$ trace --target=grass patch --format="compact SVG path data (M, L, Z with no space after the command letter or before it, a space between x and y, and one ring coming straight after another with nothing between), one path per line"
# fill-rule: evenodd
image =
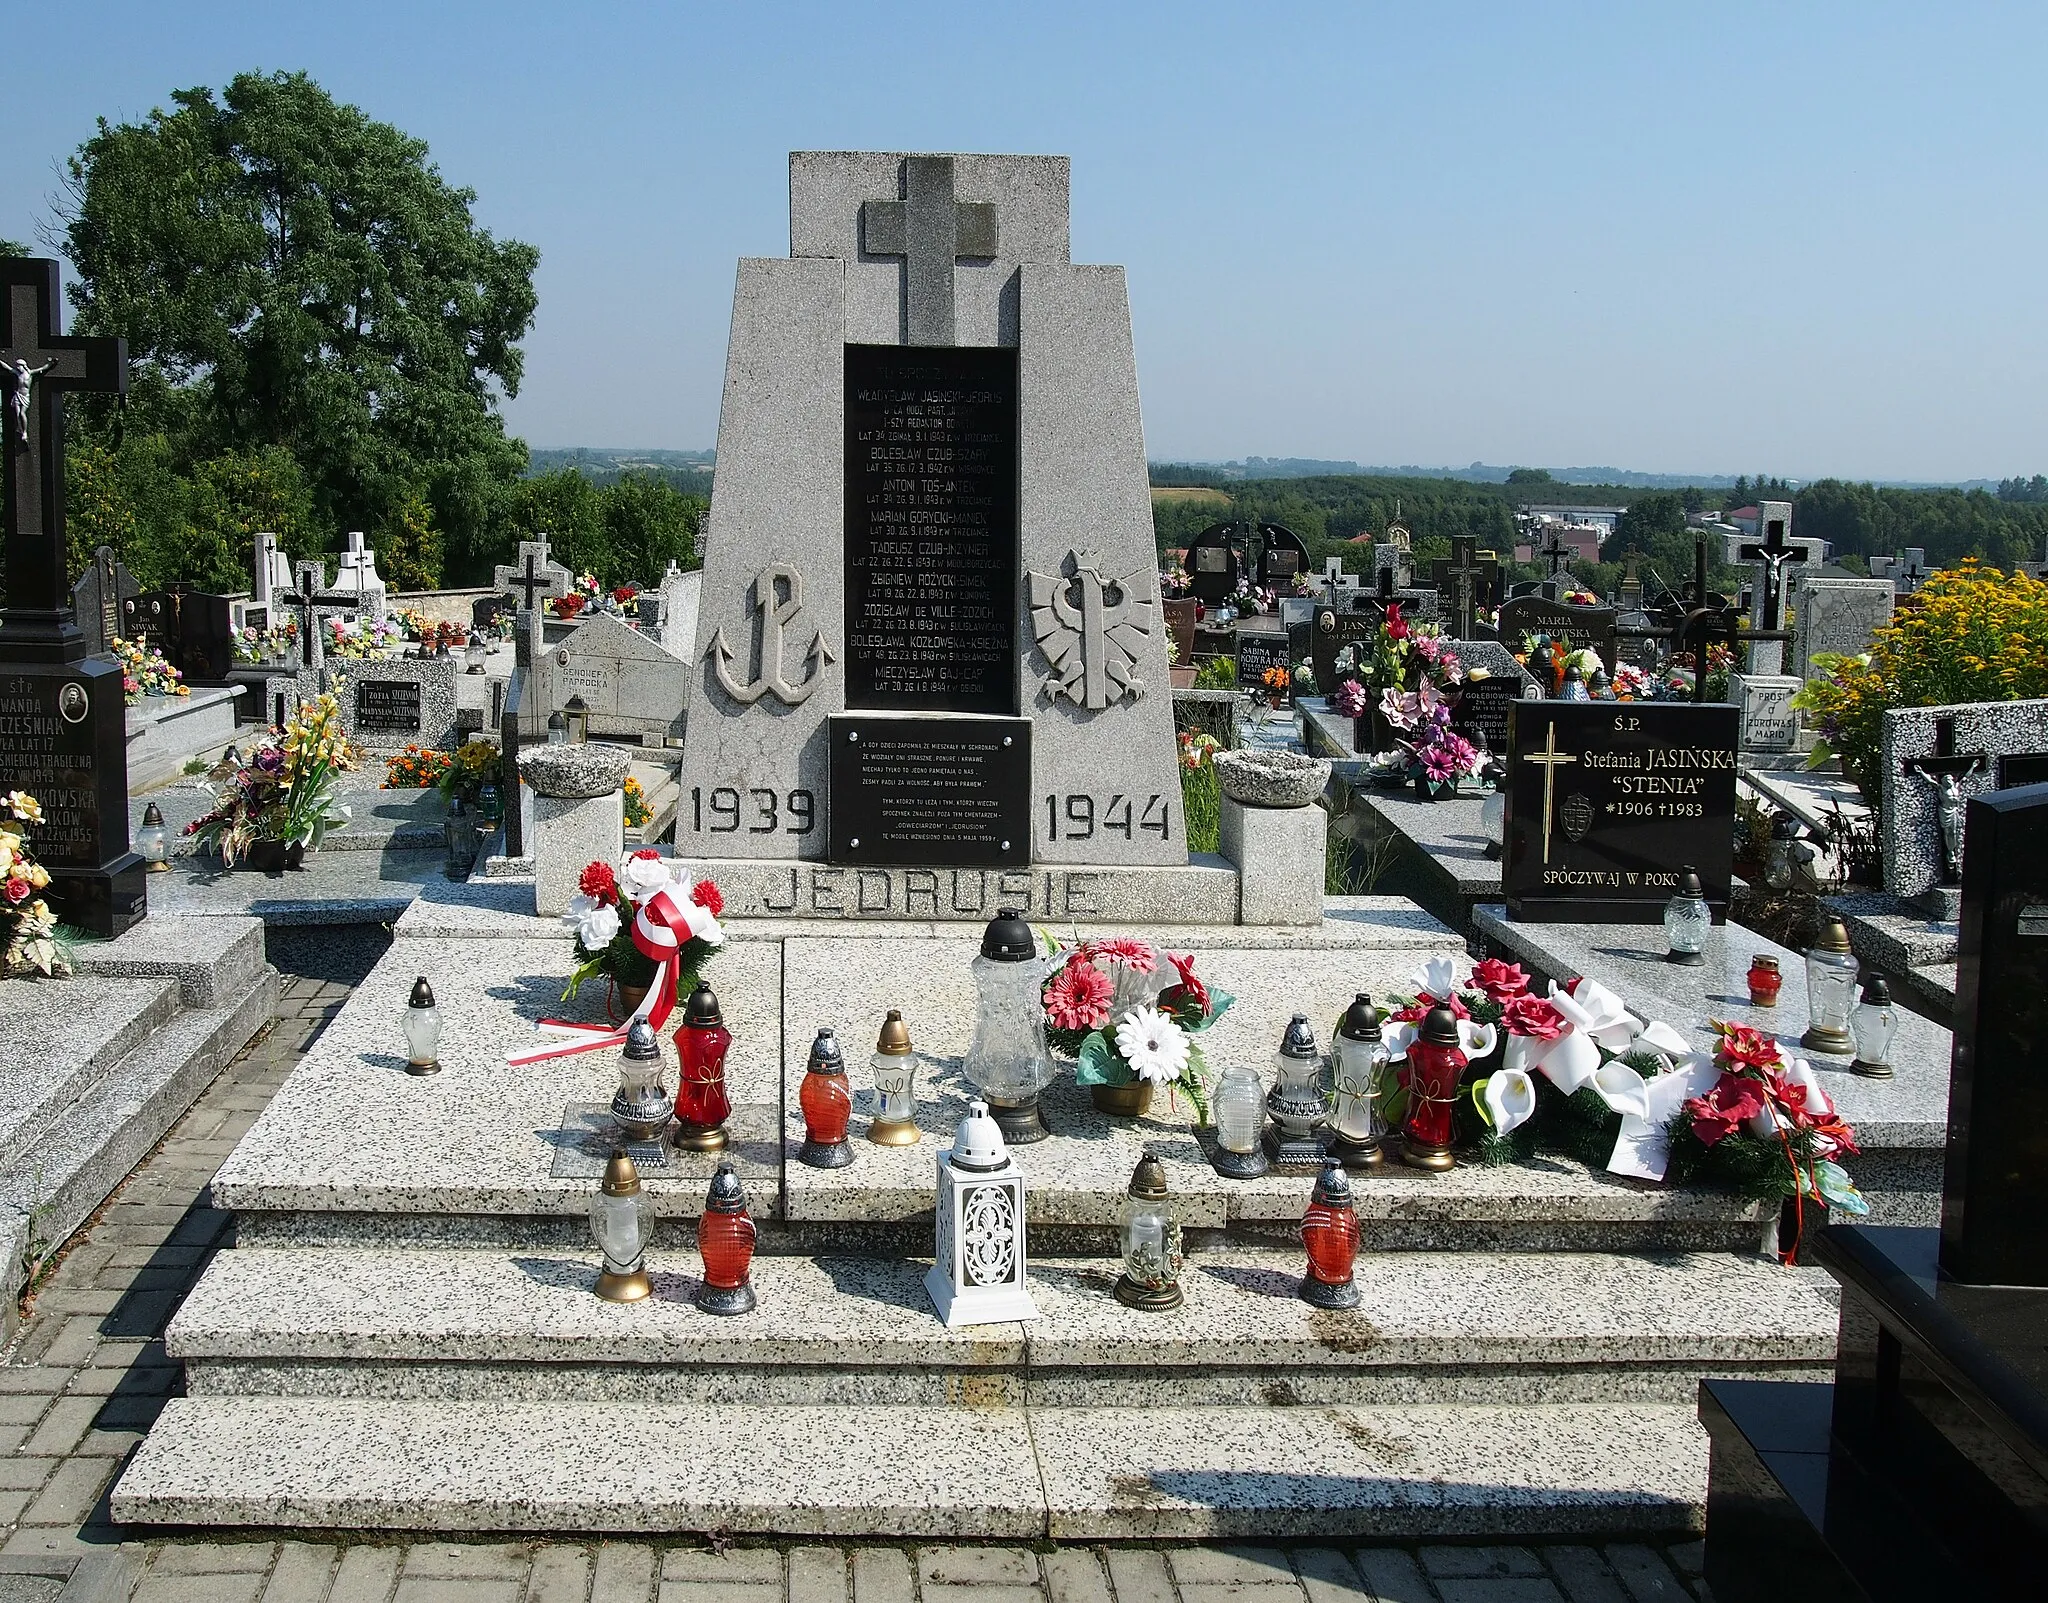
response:
M1181 780L1187 848L1190 852L1213 853L1219 851L1220 829L1220 785L1212 762L1196 768L1181 767Z

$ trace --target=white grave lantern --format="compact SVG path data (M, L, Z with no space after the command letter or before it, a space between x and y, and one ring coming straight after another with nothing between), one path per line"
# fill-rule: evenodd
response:
M941 1321L948 1327L1037 1318L1038 1313L1026 1286L1025 1178L1009 1154L1001 1132L983 1100L976 1099L957 1127L952 1147L937 1154L936 1259L924 1282Z

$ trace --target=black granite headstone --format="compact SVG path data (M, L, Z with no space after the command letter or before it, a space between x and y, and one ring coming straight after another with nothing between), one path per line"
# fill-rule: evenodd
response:
M1309 551L1301 538L1283 525L1261 523L1258 527L1261 543L1258 565L1258 584L1264 588L1290 592L1295 576L1308 571Z
M1241 589L1236 541L1240 538L1240 526L1226 521L1205 529L1188 545L1186 562L1192 596L1205 605L1219 604Z
M1017 710L1018 430L1017 352L1011 347L847 346L845 357L845 682L848 707L1015 715Z
M1326 696L1332 693L1342 678L1335 666L1336 659L1348 645L1370 650L1370 643L1376 641L1383 623L1383 614L1376 608L1363 612L1346 612L1324 605L1316 609L1311 623L1310 659L1318 693Z
M122 602L139 594L139 585L110 547L99 546L91 563L73 586L73 609L80 630L85 636L88 655L110 656L113 639L121 634Z
M1498 630L1500 640L1517 651L1525 635L1548 635L1555 639L1562 637L1572 649L1594 649L1611 675L1616 665L1616 613L1612 607L1575 605L1534 594L1513 596L1501 606Z
M1511 917L1532 922L1658 922L1684 864L1696 868L1717 922L1725 916L1732 878L1738 708L1722 704L1517 701L1509 710L1503 889Z
M502 594L493 594L473 599L471 606L472 629L480 631L494 630L499 613L513 611L514 604L511 598Z
M1290 647L1286 634L1278 632L1256 632L1240 629L1236 633L1237 684L1240 689L1264 692L1267 688L1263 676L1268 669L1276 667L1286 669L1290 667Z
M1496 754L1508 750L1510 709L1523 698L1523 686L1519 680L1505 675L1494 675L1480 679L1468 679L1456 690L1451 717L1452 728L1476 745L1481 744Z
M829 718L830 861L845 865L906 866L1026 867L1031 861L1031 721L1027 718L934 719L847 713ZM1125 799L1126 828L1132 808Z

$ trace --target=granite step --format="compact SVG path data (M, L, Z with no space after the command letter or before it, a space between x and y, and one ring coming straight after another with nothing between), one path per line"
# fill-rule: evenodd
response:
M591 1254L244 1248L216 1257L169 1327L167 1349L186 1364L192 1394L661 1402L1140 1406L1168 1391L1179 1403L1212 1405L1691 1401L1701 1374L1815 1378L1831 1373L1837 1318L1832 1286L1756 1257L1480 1254L1366 1255L1357 1267L1363 1305L1356 1313L1319 1312L1299 1299L1301 1253L1241 1251L1196 1259L1185 1274L1183 1309L1155 1314L1126 1309L1111 1296L1119 1265L1110 1260L1034 1260L1029 1277L1039 1319L948 1330L935 1319L922 1286L926 1261L854 1257L757 1259L753 1277L761 1306L742 1319L705 1316L689 1300L699 1284L694 1254L653 1254L654 1299L626 1307L598 1300Z
M18 980L0 988L0 1175L32 1170L39 1161L36 1150L90 1088L179 1011L179 985L174 979L153 975L107 979L86 985L63 981Z
M901 1538L1425 1538L1687 1532L1702 1525L1708 1444L1689 1406L1662 1404L1255 1409L931 1407L666 1403L623 1410L615 1403L200 1397L173 1398L112 1491L112 1519L133 1525L507 1532L675 1532Z

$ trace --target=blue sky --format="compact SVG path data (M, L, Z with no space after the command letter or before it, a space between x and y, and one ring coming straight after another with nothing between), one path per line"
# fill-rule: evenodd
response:
M179 86L220 84L240 69L304 68L336 95L427 140L445 175L475 189L486 226L541 247L540 308L510 424L533 443L698 447L713 443L735 258L786 253L786 153L793 148L1031 151L1072 155L1074 257L1128 267L1150 452L1156 459L1298 454L1382 463L1509 463L1926 479L2048 471L2048 211L2039 202L2048 128L2038 109L2048 6L1841 4L972 5L684 5L356 3L343 7L15 0L0 171L0 235L34 236L58 187L58 164L100 117L139 118Z

